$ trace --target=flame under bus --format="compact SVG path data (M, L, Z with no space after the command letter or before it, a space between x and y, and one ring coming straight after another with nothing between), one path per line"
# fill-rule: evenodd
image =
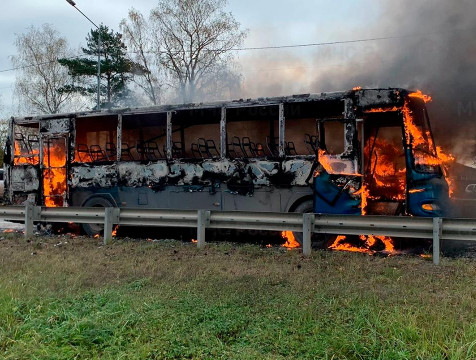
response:
M102 206L269 211L313 211L323 213L358 214L362 213L436 216L441 214L442 203L447 197L448 189L438 161L427 114L423 95L400 89L349 90L348 92L313 94L214 103L164 106L19 118L11 119L5 159L6 168L5 197L10 204L21 204L26 200L46 206Z

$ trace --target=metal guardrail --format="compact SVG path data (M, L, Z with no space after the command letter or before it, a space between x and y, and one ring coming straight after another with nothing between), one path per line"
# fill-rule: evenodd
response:
M440 240L455 240L476 241L476 219L454 219L380 216L356 216L313 214L259 212L190 210L109 208L88 208L68 207L54 208L26 205L25 207L13 206L0 208L0 218L12 221L23 221L25 225L25 236L29 237L33 235L34 222L57 222L91 223L104 224L104 244L112 240L113 225L175 227L197 228L198 248L205 246L205 229L236 229L303 232L302 252L307 256L311 254L311 237L312 233L348 235L368 235L433 239L433 263L440 264Z

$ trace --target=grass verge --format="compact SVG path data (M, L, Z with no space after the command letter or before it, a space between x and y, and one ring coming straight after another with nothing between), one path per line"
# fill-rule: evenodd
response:
M476 276L476 262L468 259L445 259L443 266L435 268L430 261L418 257L404 256L385 258L365 255L320 251L304 259L298 251L233 244L212 244L200 251L193 245L175 241L147 242L118 241L105 247L95 240L80 238L44 238L27 241L20 237L3 235L0 241L0 352L2 359L293 359L476 359L476 308L474 280Z

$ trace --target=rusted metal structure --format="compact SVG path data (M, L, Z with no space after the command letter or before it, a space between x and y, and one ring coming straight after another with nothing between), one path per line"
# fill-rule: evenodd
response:
M27 201L35 205L99 207L232 210L339 213L346 214L410 214L428 216L441 216L440 202L447 198L448 189L439 165L422 94L400 89L356 89L346 92L311 94L199 104L177 105L16 118L11 118L5 159L6 169L5 196L8 204L21 204ZM102 229L91 224L84 228L90 235Z

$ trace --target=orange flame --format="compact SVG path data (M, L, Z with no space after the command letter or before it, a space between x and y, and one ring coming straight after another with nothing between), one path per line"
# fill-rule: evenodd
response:
M43 173L43 185L45 200L45 206L54 207L63 206L63 198L64 197L60 196L66 192L66 169L60 168L56 169L52 168L53 169L46 169Z
M377 243L379 240L383 244L385 249L384 251L390 254L395 253L395 248L393 244L393 239L389 237L369 235L369 236L362 235L358 238L361 240L361 246L355 246L347 242L346 243L347 237L342 235L337 237L333 244L328 248L336 251L346 251L351 252L366 253L372 255L376 253L376 251L372 249Z
M361 197L361 213L362 215L366 215L367 211L367 207L368 203L367 200L369 196L369 190L364 186L366 185L362 185L361 190L362 190Z
M39 162L39 150L34 148L30 154L28 151L22 151L22 149L20 145L16 140L14 143L14 165L37 165Z
M66 205L64 202L64 195L67 191L66 170L66 153L65 144L62 142L57 144L59 146L53 146L50 144L45 144L43 159L43 164L45 168L43 172L43 188L45 201L45 205L49 207L60 207Z
M329 249L337 251L346 251L351 252L366 253L373 254L373 252L368 249L357 247L345 242L347 238L348 237L342 235L337 237L333 244L329 247Z
M394 141L390 141L380 137L377 134L368 138L365 143L364 154L369 163L365 165L367 171L364 180L370 190L372 188L372 194L376 199L383 198L386 200L405 200L406 169L404 161L398 162L398 154L402 153L402 149ZM386 109L372 109L372 112L385 112ZM391 111L399 111L400 109L392 107ZM371 198L367 192L365 197ZM365 210L365 202L362 207ZM362 215L365 215L365 211L363 211Z
M326 171L330 174L335 174L336 172L333 167L332 164L332 160L327 156L329 156L326 152L325 150L319 149L318 151L319 161L318 159L319 162ZM354 176L361 176L361 174L355 173L348 173L340 171L339 170L339 175ZM315 172L314 176L318 176L319 172Z
M389 237L381 236L377 236L378 239L384 243L386 253L387 252L392 253L396 250L395 249L393 242L393 239Z
M113 231L112 232L112 237L116 237L117 235L117 231L119 227L119 225L116 225Z
M282 237L287 240L285 244L282 246L288 249L291 249L300 247L300 245L295 239L294 235L292 231L283 231L281 234Z
M330 174L334 173L334 170L333 170L331 161L326 157L326 153L324 150L320 149L318 150L319 162L328 173Z
M415 123L412 112L409 107L409 102L407 99L403 109L405 133L407 143L411 142L414 149L418 149L420 147L429 148L430 150L435 148L429 131L423 132ZM455 161L455 159L453 155L445 153L442 148L438 146L434 155L429 154L428 151L419 151L414 154L415 158L415 165L441 166L442 170L449 187L449 192L450 198L454 193L454 182L449 178L447 166ZM418 91L409 95L410 98L422 99L426 104L432 100L430 96L424 94L418 90Z
M196 239L191 239L191 242L194 243L198 243L198 240Z
M66 193L66 171L65 167L66 163L66 156L64 146L62 147L51 146L48 151L44 150L44 155L43 164L45 168L43 172L43 185L45 201L45 205L50 207L63 206L64 204L64 199L62 195ZM39 149L26 149L21 145L19 141L14 141L14 165L39 165Z
M400 111L401 109L401 108L394 106L393 107L383 108L373 108L363 111L366 113L374 113L389 112L393 112Z
M408 100L407 100L404 107L402 111L404 118L404 126L406 138L408 143L412 142L412 144L415 148L426 143L422 132L417 126L414 121L412 111L410 110Z
M417 90L417 92L411 93L408 96L411 98L417 98L422 100L426 103L428 103L432 101L432 97L428 95L424 94L423 94L421 90Z

